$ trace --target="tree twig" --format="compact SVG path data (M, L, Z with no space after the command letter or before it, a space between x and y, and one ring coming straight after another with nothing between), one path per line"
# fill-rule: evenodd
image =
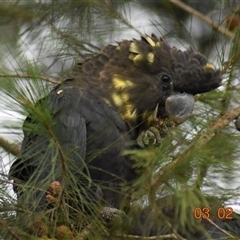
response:
M228 237L235 238L235 237L228 232L221 228L211 220L210 219L206 219L206 220L219 230L228 236Z
M1 147L6 151L9 153L13 154L15 156L19 156L20 154L21 149L19 145L15 143L10 143L9 141L2 137L0 137L0 147Z
M191 14L192 14L200 19L204 22L209 25L214 29L224 35L232 39L234 38L234 34L227 29L225 27L221 26L212 20L208 17L202 14L198 11L184 3L178 0L170 0L170 2L178 7Z
M169 239L177 239L177 236L174 234L169 234L156 236L146 237L142 236L128 235L120 235L120 234L115 237L122 239L136 240L140 239L138 240L154 240Z
M0 74L0 77L7 78L24 78L31 79L29 78L36 79L40 79L45 81L50 82L54 84L60 84L61 82L56 80L52 78L47 77L40 75L36 75L20 74Z
M150 187L154 188L158 188L159 185L172 177L172 169L176 169L176 167L183 163L187 161L195 149L199 149L200 148L209 142L217 133L219 131L240 115L240 107L237 107L227 112L217 121L211 124L210 124L205 133L199 135L195 137L195 138L176 158L176 159L171 162L162 168L155 174L155 178L152 183Z

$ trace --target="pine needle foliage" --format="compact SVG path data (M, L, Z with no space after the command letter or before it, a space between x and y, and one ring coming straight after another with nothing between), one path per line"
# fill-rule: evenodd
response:
M207 20L212 19L221 27L225 27L225 19L238 8L238 1L185 1L185 7L181 8L173 1L138 1L109 1L53 0L51 1L14 1L0 3L0 28L2 32L0 39L0 95L2 112L11 113L14 117L1 122L1 132L9 134L0 137L1 155L0 182L0 239L30 240L53 239L73 240L138 239L207 239L212 237L210 230L214 223L205 219L196 217L196 209L210 208L211 213L217 213L220 208L226 209L224 204L239 199L239 181L239 149L240 134L233 123L240 116L239 83L239 27L229 34L216 31L213 24L206 25ZM148 30L160 35L171 44L186 48L190 45L197 48L222 70L223 82L221 88L205 94L197 95L194 112L186 122L176 127L169 127L159 146L131 152L134 157L135 167L141 176L133 184L135 191L127 189L126 199L132 199L126 211L113 212L114 220L108 222L102 218L104 202L94 201L87 193L93 183L88 174L82 174L77 180L75 176L76 165L68 161L75 152L73 150L66 153L59 142L54 127L54 121L47 105L39 100L47 95L56 84L62 82L75 63L95 54L105 45L126 39L137 38L145 33L152 34ZM18 183L25 191L19 202L12 190L13 185L8 176L9 167L19 155L23 138L22 131L39 134L48 139L48 144L36 140L35 153L40 159L37 173L26 183ZM226 239L240 236L240 229L222 226L221 237ZM52 174L42 182L33 181L42 174L42 168L49 168ZM28 121L22 128L23 121L30 113L38 123L37 127ZM209 19L196 20L196 11L190 14L187 7L191 7ZM32 212L23 202L31 202ZM61 186L55 181L63 175ZM137 22L144 18L144 27ZM48 194L47 204L44 198ZM27 160L33 156L25 156ZM85 207L86 211L78 210ZM10 139L10 133L15 135ZM200 33L196 34L195 27ZM101 188L97 194L101 195ZM238 215L232 214L237 219Z

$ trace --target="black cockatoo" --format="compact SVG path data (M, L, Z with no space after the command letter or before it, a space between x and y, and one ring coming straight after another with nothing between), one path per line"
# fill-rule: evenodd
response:
M124 150L138 149L147 145L149 141L158 144L161 137L160 130L155 125L158 119L169 119L179 125L188 118L193 110L195 94L207 92L217 88L221 82L221 74L204 56L196 52L192 48L182 51L170 46L162 39L152 35L143 37L139 40L123 40L115 45L109 45L105 47L97 54L85 60L77 65L62 84L57 85L44 99L39 100L36 106L28 107L29 115L23 124L24 137L20 156L11 167L9 175L14 181L14 189L20 201L33 210L42 209L44 205L49 185L54 181L60 181L62 189L61 194L71 205L75 200L83 210L85 204L93 199L102 199L107 204L113 207L119 208L126 193L121 189L125 186L129 185L138 175L133 167L135 163L129 155L123 154Z

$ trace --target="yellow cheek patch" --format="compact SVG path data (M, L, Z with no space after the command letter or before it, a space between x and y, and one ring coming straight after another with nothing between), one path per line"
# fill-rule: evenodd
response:
M125 105L125 110L123 114L122 115L123 119L126 120L131 120L133 121L137 119L137 109L133 109L133 106L129 104L127 105Z
M125 88L131 87L135 85L130 81L125 79L123 79L119 76L118 75L114 75L113 78L113 80L112 80L114 88L121 91Z
M148 53L147 58L147 59L149 63L153 63L154 61L154 54L155 53L152 52Z
M133 105L132 105L128 102L129 98L129 95L126 93L117 93L115 92L111 94L111 96L112 100L116 107L119 109L121 117L125 120L136 120L137 116L137 112L136 108L134 111Z
M154 119L154 115L152 114L150 115L149 115L147 119L147 123L149 126L153 124Z
M64 91L62 90L58 90L57 93L58 95L62 93Z
M125 92L124 90L128 88L130 88L134 86L134 84L132 81L122 78L122 76L120 75L115 74L113 77L112 82L115 89L115 90L116 91L112 92L111 97L113 102L118 109L122 118L123 119L127 121L133 121L137 119L137 109L129 102L130 98L130 94L129 96L127 89Z
M211 63L208 63L203 67L208 68L215 70L215 66Z
M142 115L142 119L144 120L148 118L149 114L149 112L148 111L144 111Z
M126 93L119 93L119 94L115 92L113 93L112 93L111 97L114 103L117 107L120 107L126 105L131 105L128 102L129 98L129 95Z
M113 101L115 105L119 107L123 105L123 103L124 103L122 98L116 93L112 93L112 95L111 96Z
M142 114L142 120L145 121L146 119L147 125L152 125L154 118L154 114L150 112L146 111Z
M129 100L129 94L125 93L123 93L122 92L121 97L125 103L126 102Z

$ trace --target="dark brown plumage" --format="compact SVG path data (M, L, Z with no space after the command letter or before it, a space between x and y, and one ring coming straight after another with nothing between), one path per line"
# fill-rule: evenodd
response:
M221 81L220 71L215 69L214 65L207 62L207 59L202 55L196 52L191 47L186 51L182 51L170 46L165 42L154 35L151 37L142 37L141 40L123 41L118 43L118 46L109 45L102 50L100 54L79 64L72 73L73 79L79 83L81 87L92 91L96 95L104 96L108 103L123 114L128 103L137 110L136 115L141 118L140 121L144 121L147 114L143 114L147 110L150 114L155 108L159 102L161 114L164 114L164 103L170 91L169 87L158 84L162 77L166 75L166 81L172 81L171 92L184 92L192 94L202 93L210 91L218 87ZM123 102L122 106L118 106L112 95L114 93ZM127 96L120 96L127 93L128 99L123 98Z
M84 208L86 202L100 197L109 205L119 208L124 195L122 185L130 184L138 176L133 168L134 162L129 155L122 155L124 150L137 149L139 147L136 141L140 137L140 146L147 144L149 140L141 140L148 138L159 141L159 137L154 125L155 118L165 119L170 116L178 123L184 122L191 113L194 104L192 95L210 91L218 87L221 82L220 71L207 61L205 57L191 49L180 51L153 35L144 37L139 40L123 41L118 43L117 46L109 45L102 49L100 53L78 64L63 83L55 87L47 97L39 101L36 107L41 110L37 112L31 111L24 124L24 137L21 154L12 166L10 172L10 177L17 182L27 183L31 190L27 190L19 185L14 186L20 200L32 209L42 209L45 202L46 191L53 181L59 181L65 190L65 200L71 203L75 201L80 208ZM46 120L41 113L47 111L51 119ZM72 191L74 187L74 194L67 194L67 190Z

